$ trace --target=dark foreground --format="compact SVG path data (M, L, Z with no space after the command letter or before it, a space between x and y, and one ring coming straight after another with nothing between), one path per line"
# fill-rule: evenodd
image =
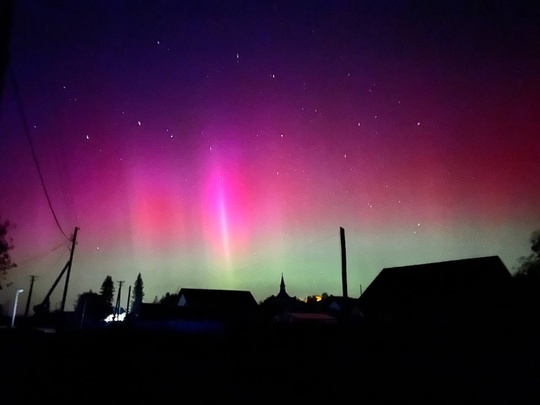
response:
M101 330L46 333L16 328L1 330L1 403L78 403L98 404L218 402L247 403L297 402L306 403L342 402L359 403L425 403L430 404L537 403L540 399L540 337L534 328L514 330L409 331L405 329L377 331L335 326L331 328L268 328L253 330L237 330L218 335L182 335L175 333L155 333L113 328Z

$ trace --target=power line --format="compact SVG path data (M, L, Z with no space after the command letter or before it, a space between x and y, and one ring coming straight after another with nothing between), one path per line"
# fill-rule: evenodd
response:
M59 222L51 202L41 171L30 134L30 130L28 125L22 102L14 74L11 70L10 72L16 100L23 123L25 133L31 149L33 160L39 176L41 184L49 206L55 221L62 234L69 240L70 239L63 230Z
M20 267L27 264L41 260L47 257L53 253L56 250L62 247L66 247L66 252L63 252L62 255L66 253L69 249L65 244L65 242L62 242L61 244L45 252L39 253L31 257L26 258L26 259L21 262L18 262L18 266Z

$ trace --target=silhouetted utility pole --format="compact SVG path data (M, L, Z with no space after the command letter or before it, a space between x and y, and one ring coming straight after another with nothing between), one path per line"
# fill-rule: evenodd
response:
M118 320L119 313L120 309L121 289L124 282L125 281L118 281L119 285L118 293L117 298L115 309L115 314L114 319L117 320Z
M35 279L38 276L32 275L31 276L31 282L29 290L29 292L26 304L25 313L25 317L28 317L31 299L33 288L34 283Z
M342 269L342 281L343 297L346 298L348 297L347 288L347 272L346 253L345 236L345 232L344 228L340 227L341 247Z
M126 315L129 314L130 304L131 287L131 284L128 288L128 295L126 309Z
M70 258L69 258L67 270L65 283L63 295L60 312L63 313L64 311L69 281L72 264L73 260L74 250L75 249L77 233L79 229L78 227L75 227L74 232L72 239L72 245L70 253Z

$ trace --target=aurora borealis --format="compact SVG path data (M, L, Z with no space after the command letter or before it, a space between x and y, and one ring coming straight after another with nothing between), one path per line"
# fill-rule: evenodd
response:
M0 303L9 302L16 288L28 288L30 274L37 276L32 303L39 303L69 258L69 235L79 226L67 307L71 308L78 293L98 289L107 275L130 286L141 272L146 302L183 287L250 290L258 301L277 293L282 272L290 295L301 297L324 293L341 295L340 226L346 229L349 296L357 296L384 267L498 254L510 270L529 251L528 236L540 226L539 130L540 126L540 30L537 8L522 2L454 2L442 4L402 1L230 1L104 1L32 1L16 2L0 115L0 171L0 218L14 222L12 259L19 265L9 275L12 286L0 291ZM52 215L32 157L32 143L59 227ZM50 304L61 300L60 285Z

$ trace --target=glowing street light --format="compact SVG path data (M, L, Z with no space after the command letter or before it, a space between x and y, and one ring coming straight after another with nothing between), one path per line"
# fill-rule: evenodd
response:
M16 315L16 311L18 302L18 295L24 291L23 289L18 289L15 296L15 301L14 303L12 316L11 327L14 327L15 319Z

